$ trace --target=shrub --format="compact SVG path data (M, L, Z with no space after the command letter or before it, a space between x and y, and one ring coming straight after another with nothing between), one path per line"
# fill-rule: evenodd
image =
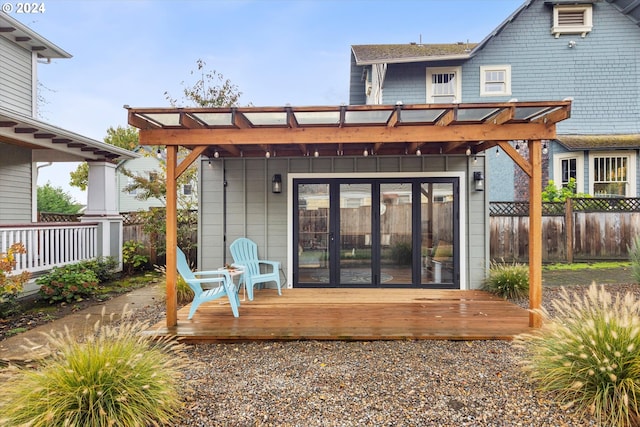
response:
M632 274L635 281L640 284L640 235L635 237L631 246L627 248L630 258L631 262Z
M26 250L21 243L14 243L7 251L7 253L0 253L0 318L4 318L14 312L17 306L17 301L18 295L22 292L24 285L29 279L30 275L26 271L16 275L9 274L14 270L16 265L15 254L25 254Z
M177 275L176 289L177 299L177 304L186 304L192 302L194 297L194 292L186 282L180 275ZM155 271L161 273L163 277L164 282L166 283L166 266L161 266L155 265L154 267Z
M185 360L181 354L182 346L171 340L141 335L148 328L148 324L129 320L125 314L125 320L117 326L110 326L98 321L93 332L82 339L73 338L69 332L47 334L53 353L37 370L22 370L10 377L0 391L0 425L56 426L130 426L173 425L181 405L178 389Z
M391 257L393 261L400 265L407 265L411 264L412 258L412 248L410 243L406 242L397 242L392 248L391 253Z
M528 296L529 288L529 269L527 265L514 262L511 264L500 263L492 261L490 267L489 275L484 281L482 289L507 299L518 299Z
M98 279L94 271L81 264L74 264L61 267L54 267L51 272L36 279L36 283L40 286L39 292L49 303L80 301L85 297L93 295L97 289Z
M565 407L574 406L580 412L593 414L600 425L613 426L637 425L640 395L640 303L630 292L624 297L616 296L615 301L604 288L593 284L586 295L571 297L566 289L562 290L561 298L552 303L558 314L552 320L544 310L540 312L545 320L542 327L533 333L517 337L515 342L526 350L525 366L531 378L541 390L552 392Z
M99 283L107 282L114 278L115 273L118 263L116 259L112 257L100 257L96 259L83 261L79 263L79 268L84 268L92 270L95 273Z
M149 262L149 257L140 253L144 247L141 243L136 241L131 240L124 243L123 248L123 263L124 269L127 274L131 274L138 270L141 270L145 268Z

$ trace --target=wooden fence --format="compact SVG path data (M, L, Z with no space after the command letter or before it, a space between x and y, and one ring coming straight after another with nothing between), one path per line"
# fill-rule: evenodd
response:
M629 260L628 248L640 233L640 198L613 199L609 198L587 198L583 199L570 199L562 203L543 203L542 234L543 262L579 262L601 260ZM498 260L528 262L529 240L528 202L492 202L490 206L490 241L491 259Z

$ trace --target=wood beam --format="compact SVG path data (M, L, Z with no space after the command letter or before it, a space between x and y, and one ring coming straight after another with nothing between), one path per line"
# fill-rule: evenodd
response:
M158 129L161 127L154 123L140 117L134 114L130 113L128 116L128 124L141 130L144 129ZM155 145L160 145L159 143Z
M184 112L180 112L180 124L186 128L193 129L198 129L206 127L200 122L190 115Z
M180 163L177 167L175 171L175 175L174 177L176 181L179 178L195 160L199 158L202 154L209 146L197 146L192 149L189 153Z
M178 146L169 146L166 151L167 156L166 161L167 172L166 177L166 281L166 316L167 327L170 328L177 325L177 293L176 289L177 277L177 183L176 175Z
M491 120L493 124L502 124L507 122L511 120L515 117L515 108L516 107L513 106L506 108L501 111Z
M232 121L234 125L237 129L251 129L252 125L248 119L241 113L236 110L232 111Z
M399 112L398 108L397 108L393 110L393 111L387 122L387 127L396 127L399 121Z
M526 140L535 139L555 139L555 127L548 127L544 124L514 123L501 125L485 124L470 124L443 126L398 126L393 128L376 126L346 126L341 128L333 127L220 129L180 129L140 129L140 145L147 145L268 145L291 144L324 144L329 143L358 144L375 142L384 143L464 142L469 143L480 141L500 141L518 139Z
M542 123L548 125L546 126L551 126L558 122L570 118L570 109L557 109L546 114L531 121L533 123Z
M522 169L524 173L531 177L532 175L531 165L528 160L523 157L519 152L512 147L509 141L499 141L497 145L499 145L512 160Z
M438 126L447 126L455 120L457 115L457 110L455 109L449 109L444 115L439 118L435 124Z
M531 140L528 144L531 169L532 173L529 179L529 306L530 310L529 321L529 326L539 328L542 323L542 319L539 313L533 311L541 309L542 297L542 153L541 140Z

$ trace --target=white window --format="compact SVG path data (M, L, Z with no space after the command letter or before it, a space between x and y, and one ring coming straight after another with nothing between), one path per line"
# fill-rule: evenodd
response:
M571 179L574 179L576 183L576 193L584 193L584 156L583 152L571 152L554 155L553 168L554 173L553 180L558 189L567 187Z
M135 184L135 180L133 178L129 177L127 179L127 187L129 187ZM131 190L127 193L134 196L137 195L137 189L135 188Z
M581 5L554 5L553 12L553 26L551 30L552 34L557 38L562 34L579 34L583 37L592 30L592 4L587 4Z
M635 166L635 152L612 152L610 153L594 153L590 155L590 164L591 168L590 179L590 186L592 193L595 197L636 197Z
M452 68L427 68L427 103L451 103L460 102L461 98L461 67L454 67Z
M481 96L488 96L511 95L511 67L508 65L500 65L496 66L480 66L480 80L481 78L480 93Z

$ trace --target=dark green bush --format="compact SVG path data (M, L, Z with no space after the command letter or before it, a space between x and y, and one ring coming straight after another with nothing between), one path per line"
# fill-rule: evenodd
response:
M410 265L412 260L412 248L410 243L406 242L399 242L394 245L391 250L391 257L393 261L400 265Z
M100 257L93 260L88 260L78 263L79 268L84 268L92 270L95 273L99 283L107 282L113 279L115 274L115 271L118 265L118 263L116 259L112 257Z
M131 240L124 243L123 248L123 267L126 274L132 274L137 271L145 269L148 265L150 258L140 252L145 248L140 242Z
M95 272L81 263L59 267L55 267L51 272L36 279L36 283L40 285L39 294L51 303L80 301L89 296L93 295L97 289L98 279Z

